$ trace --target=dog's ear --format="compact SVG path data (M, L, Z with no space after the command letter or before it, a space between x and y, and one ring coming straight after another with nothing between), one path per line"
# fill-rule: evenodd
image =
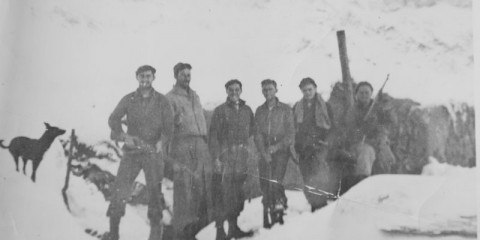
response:
M46 127L47 128L51 128L50 124L49 124L45 122L44 123Z

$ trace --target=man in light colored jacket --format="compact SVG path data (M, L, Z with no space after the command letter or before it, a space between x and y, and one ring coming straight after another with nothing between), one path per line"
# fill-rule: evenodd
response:
M174 239L194 239L196 234L211 221L213 220L213 209L212 186L213 163L208 149L207 140L207 128L202 106L199 98L195 91L190 88L191 77L190 72L192 68L190 64L186 63L177 63L174 68L174 75L176 82L173 88L166 96L173 108L174 112L174 135L171 144L171 156L174 162L174 190L173 221Z

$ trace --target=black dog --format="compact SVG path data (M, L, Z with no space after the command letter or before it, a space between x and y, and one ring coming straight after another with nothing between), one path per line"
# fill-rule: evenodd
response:
M23 172L25 175L25 168L28 160L32 161L33 170L32 172L31 179L35 182L37 168L42 160L45 152L47 151L56 137L65 133L66 131L57 127L50 126L48 123L44 123L46 127L46 130L40 139L32 139L25 137L17 137L12 140L9 147L2 144L3 140L0 140L0 147L4 148L9 150L14 159L16 166L16 170L19 171L18 164L19 157L22 158L24 163L23 168Z

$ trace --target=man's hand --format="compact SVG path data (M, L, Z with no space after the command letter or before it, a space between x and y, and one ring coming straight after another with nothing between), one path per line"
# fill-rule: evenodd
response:
M274 146L271 146L267 148L267 154L273 154L279 150L277 146L276 145L272 145Z
M162 157L162 158L164 157L164 153L165 153L163 144L161 140L157 142L155 146L156 150L156 153Z
M124 142L127 147L132 148L136 148L135 140L134 137L127 134L125 134L124 137Z
M291 156L295 163L298 164L299 162L299 158L297 153L293 145L291 145L289 149L290 151Z
M214 172L217 173L222 173L223 164L219 158L216 158L214 161Z
M264 160L268 163L270 163L272 160L271 155L269 153L265 153L263 156Z
M177 126L182 125L184 116L184 113L185 111L183 107L175 114L174 119L174 124Z

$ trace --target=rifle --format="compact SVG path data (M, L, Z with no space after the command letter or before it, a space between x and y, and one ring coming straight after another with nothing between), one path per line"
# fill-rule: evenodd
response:
M373 102L369 108L366 114L363 119L363 122L365 122L373 109L374 106L377 101L377 100L383 91L384 88L389 79L389 74L387 74L387 77L382 86L377 93L377 94L374 99Z
M365 123L372 111L376 102L383 92L383 90L385 86L389 79L389 75L391 74L387 74L387 77L382 86L377 93L373 101L363 119L362 124L362 125L365 124ZM366 136L365 134L364 134L361 142L364 143Z
M136 152L140 153L144 153L158 155L156 147L150 144L139 138L134 136L135 149L128 152L134 153ZM163 159L165 162L169 162L173 165L175 165L181 169L186 171L186 172L194 177L198 177L198 175L183 164L179 163L174 159L166 154L164 154Z

